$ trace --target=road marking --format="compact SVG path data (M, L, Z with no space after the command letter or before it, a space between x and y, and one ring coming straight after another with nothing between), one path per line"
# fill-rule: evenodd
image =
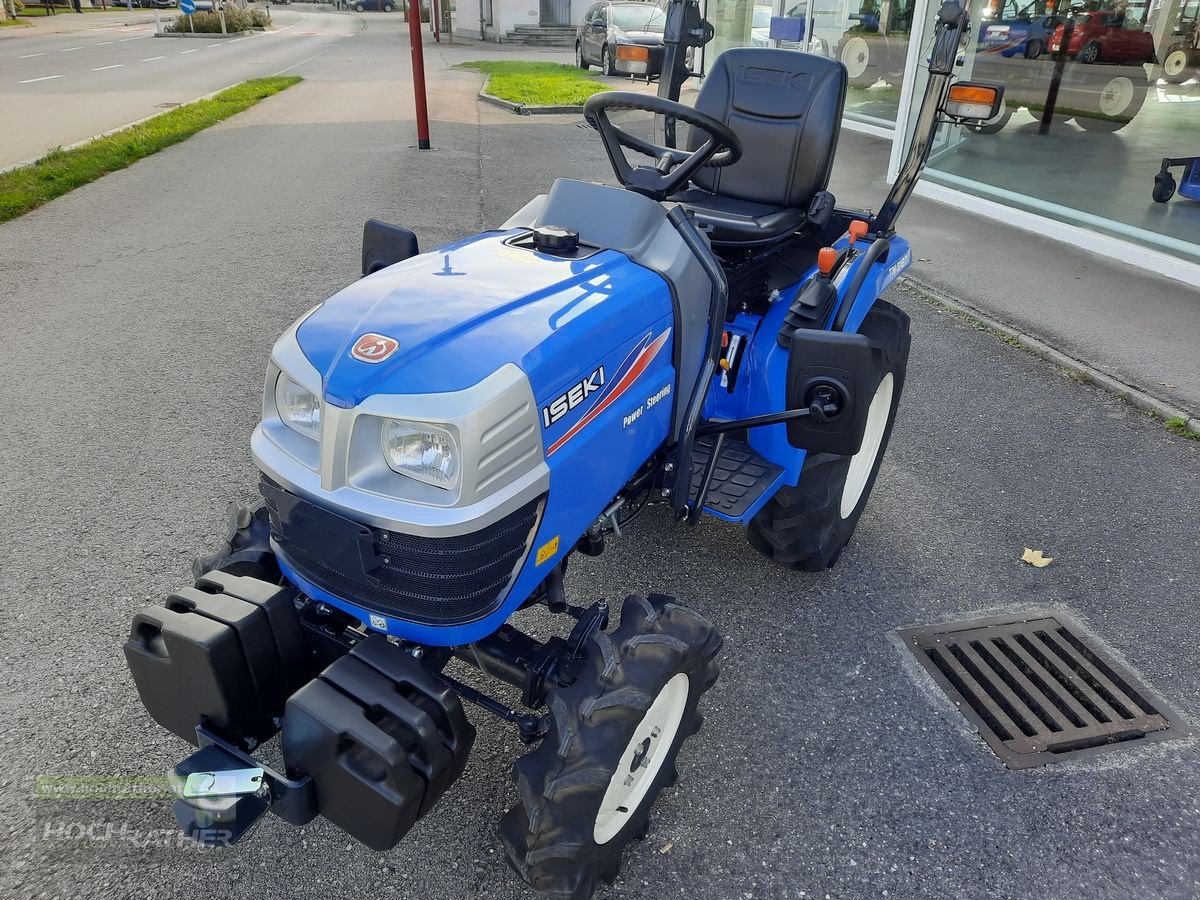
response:
M108 70L117 68L124 67L123 64L115 64L102 67L94 68L91 70L96 72Z
M113 43L113 41L104 41L106 42L101 42L96 45L97 46L104 46Z
M200 48L193 48L188 50L180 51L181 55L189 54L191 53L198 52Z
M155 56L157 57L146 58L140 61L146 62L155 61L165 59L165 56Z
M44 53L34 53L18 57L18 59L26 59L38 57L46 55Z
M117 41L122 43L142 39L147 36L142 36L140 37L135 37L124 39Z
M61 78L65 76L62 75L52 75L19 81L18 84L26 84Z
M61 49L60 52L71 52L83 49L80 45L76 47L68 48Z

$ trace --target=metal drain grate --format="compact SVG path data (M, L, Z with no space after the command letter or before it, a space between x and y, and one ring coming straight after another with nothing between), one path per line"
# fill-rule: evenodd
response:
M1060 613L1048 613L1029 618L991 618L901 630L898 634L939 685L978 728L990 747L1009 769L1020 769L1137 744L1179 737L1186 733L1174 711L1153 695L1133 674L1113 661L1067 617Z

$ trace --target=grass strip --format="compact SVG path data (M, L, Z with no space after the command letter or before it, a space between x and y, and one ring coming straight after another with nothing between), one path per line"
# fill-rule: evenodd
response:
M485 60L462 62L461 67L483 72L489 76L484 91L503 100L528 105L580 105L594 93L612 89L608 86L599 82L574 65L544 62L528 62Z
M143 158L181 141L301 81L299 76L278 76L251 80L225 90L208 99L193 102L161 114L136 125L69 150L57 149L30 165L0 173L0 222L11 220L104 175L124 168Z

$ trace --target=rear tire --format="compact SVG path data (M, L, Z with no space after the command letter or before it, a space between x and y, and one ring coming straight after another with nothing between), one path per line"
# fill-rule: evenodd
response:
M1105 81L1095 101L1095 112L1107 118L1101 118L1084 115L1074 115L1075 123L1086 131L1106 133L1114 132L1124 127L1138 114L1144 103L1149 87L1148 83L1123 75L1117 75Z
M797 486L781 488L753 518L747 530L747 541L764 555L781 564L803 571L821 571L834 565L853 534L871 492L891 435L903 387L911 341L909 316L889 302L878 301L868 314L859 331L883 345L887 352L887 368L872 397L863 444L854 457L812 452L806 456Z
M515 763L513 773L520 800L499 822L499 832L512 867L532 889L556 897L587 900L600 880L611 881L618 875L624 846L648 833L649 811L661 789L676 781L676 758L683 741L701 727L698 699L717 679L716 657L723 641L710 623L696 612L663 595L629 596L622 606L619 627L611 635L600 632L590 637L583 672L571 686L552 690L548 699L552 726L540 745Z
M1188 80L1189 74L1187 70L1190 59L1188 50L1183 45L1174 45L1167 50L1163 60L1163 78L1171 84L1180 84Z

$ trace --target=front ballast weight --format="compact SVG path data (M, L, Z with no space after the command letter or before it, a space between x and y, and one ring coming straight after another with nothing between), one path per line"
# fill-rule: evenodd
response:
M348 615L274 583L214 570L136 615L124 650L142 702L156 722L199 748L170 772L176 819L185 833L203 844L237 843L268 812L297 827L321 815L377 852L393 848L460 778L477 734L463 711L464 700L517 727L522 742L536 746L513 769L520 800L501 821L500 834L510 864L533 887L552 892L586 891L616 874L624 844L645 832L654 796L675 779L675 760L683 740L700 726L695 704L716 679L720 637L703 617L666 596L630 597L620 606L619 625L609 632L611 608L603 600L585 608L567 604L561 590L561 567L535 599L575 620L567 636L538 641L508 623L482 641L454 648L426 647L368 632ZM520 711L444 671L454 658L521 690ZM277 736L285 766L279 772L252 755L260 744ZM546 851L566 834L580 850L569 861ZM563 771L587 773L578 790L563 791Z

